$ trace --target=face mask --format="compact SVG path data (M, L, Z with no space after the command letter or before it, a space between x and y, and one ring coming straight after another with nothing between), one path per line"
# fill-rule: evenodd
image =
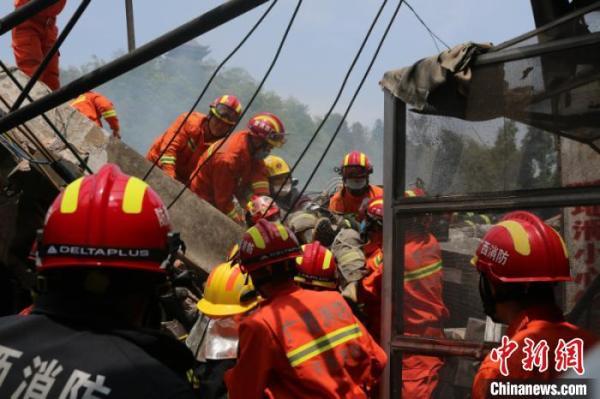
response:
M276 196L279 192L279 195L284 197L288 195L291 191L292 190L292 186L291 182L288 181L283 185L272 186L272 194Z
M361 190L365 188L367 184L367 179L365 178L347 178L344 183L345 185L348 189L356 191Z

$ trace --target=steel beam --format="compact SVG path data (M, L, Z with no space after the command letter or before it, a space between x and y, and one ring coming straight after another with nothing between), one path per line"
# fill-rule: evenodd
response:
M26 4L16 9L11 13L0 19L0 35L1 35L9 31L13 28L18 25L59 1L60 0L31 0Z
M18 109L26 98L35 84L46 69L51 60L58 52L60 47L84 12L92 0L82 0L78 8L67 23L54 44L45 55L44 58L29 80L24 88L21 92L11 108L11 111Z
M269 0L230 0L200 16L163 35L141 47L81 77L52 93L36 101L10 113L0 120L0 132L5 132L43 113L60 105L69 100L117 77L213 29L247 12L268 1Z
M455 340L431 338L427 338L415 336L399 336L391 344L394 351L409 353L416 353L424 355L437 356L451 356L470 357L482 361L492 348L496 347L500 344L491 342L476 342Z

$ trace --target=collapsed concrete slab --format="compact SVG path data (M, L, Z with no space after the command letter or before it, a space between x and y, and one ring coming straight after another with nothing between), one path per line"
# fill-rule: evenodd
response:
M173 226L180 233L187 246L186 258L207 272L215 265L223 261L231 248L242 234L242 229L219 211L187 190L170 209ZM151 165L146 159L124 143L111 137L112 136L66 103L46 113L46 115L87 163L94 172L107 162L117 163L125 173L143 178ZM26 149L28 153L40 155L30 136L30 132L57 158L69 161L76 165L78 161L71 151L59 138L44 119L40 116L9 132L10 137ZM147 180L167 204L179 193L183 185L167 176L159 169L155 169ZM18 97L20 90L6 74L0 72L0 95L2 102L0 108L6 110ZM48 94L49 90L45 85L37 83L31 92L31 97L35 99ZM45 174L58 189L66 183L49 171ZM29 78L17 70L13 70L14 75L23 87Z

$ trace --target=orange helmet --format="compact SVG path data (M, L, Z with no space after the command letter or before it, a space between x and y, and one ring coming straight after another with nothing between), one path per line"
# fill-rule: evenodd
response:
M339 169L340 173L345 177L356 177L365 176L369 174L373 173L373 168L366 154L362 152L356 151L352 151L344 156L342 163Z
M261 218L256 224L245 232L240 242L239 260L243 272L250 272L262 268L271 264L295 258L301 255L301 251L297 240L293 233L285 226L279 222L273 223Z
M253 135L264 140L274 147L282 147L286 140L285 135L285 128L283 123L275 114L264 112L255 115L248 121L248 128Z
M267 196L258 196L254 195L248 203L246 208L249 213L251 223L255 225L257 221L262 218L272 221L280 219L280 210L278 206L271 197Z
M337 285L336 272L337 265L332 252L315 240L314 242L302 246L303 255L296 258L297 268L297 273L294 279L298 282L310 285L332 289L336 289Z
M232 95L224 95L215 99L210 105L210 113L225 123L231 125L235 125L238 121L241 115L242 111L242 106L240 102L236 96Z
M567 249L564 242L559 234L535 215L524 211L516 211L505 215L503 219L489 230L481 242L471 262L484 275L494 281L505 283L546 282L567 281L571 280Z
M158 195L143 180L124 174L116 165L106 164L95 174L80 178L69 184L55 200L48 211L42 237L38 247L38 271L62 268L79 267L94 267L126 269L162 273L166 271L160 266L168 255L168 245L171 228L167 209Z

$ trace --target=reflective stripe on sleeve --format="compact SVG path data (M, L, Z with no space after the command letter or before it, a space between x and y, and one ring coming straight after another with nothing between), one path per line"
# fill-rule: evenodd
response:
M113 109L106 111L102 113L102 117L106 119L106 118L115 117L117 116L117 114L115 110Z

